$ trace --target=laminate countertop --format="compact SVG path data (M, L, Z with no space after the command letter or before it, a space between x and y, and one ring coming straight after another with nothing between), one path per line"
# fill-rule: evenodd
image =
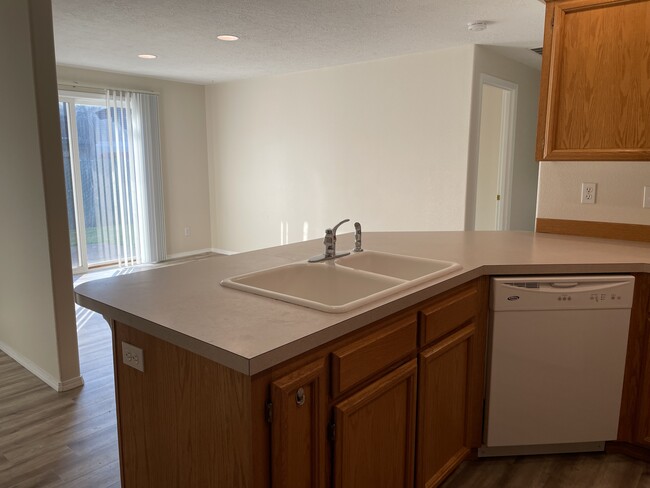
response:
M646 243L524 232L368 232L363 235L363 249L458 262L463 268L439 279L411 288L345 313L327 313L220 286L221 280L232 276L304 260L323 251L321 239L226 256L217 256L84 283L74 288L77 304L103 314L109 320L115 320L249 375L258 373L373 322L483 275L582 274L650 272L650 244ZM353 234L338 235L337 250L351 249L354 244Z

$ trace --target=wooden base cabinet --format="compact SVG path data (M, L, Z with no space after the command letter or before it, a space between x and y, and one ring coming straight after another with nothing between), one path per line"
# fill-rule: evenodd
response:
M637 433L636 442L645 447L650 448L650 311L649 309L646 325L645 353L644 376L644 383L641 392L641 398L638 409L637 418Z
M636 273L634 299L631 314L625 374L623 387L618 436L618 442L607 442L607 451L621 453L650 462L650 274L644 273Z
M418 440L416 454L416 488L429 488L437 486L470 454L471 449L480 447L482 439L483 410L487 332L488 278L484 277L453 290L434 299L419 311L421 336L424 346L419 355L418 374Z
M328 446L326 429L327 421L327 395L325 361L319 359L273 382L271 386L272 411L267 415L273 415L272 430L271 464L272 486L280 488L302 487L309 488L325 487L327 482L326 473L326 451Z
M487 278L481 278L407 309L252 377L235 371L118 322L113 322L119 443L123 488L142 488L168 486L250 488L391 488L431 487L441 482L480 441L486 321ZM142 372L122 362L123 342L142 349L146 361Z
M419 403L418 426L420 434L418 438L418 471L416 487L421 488L436 486L468 456L470 450L467 435L467 422L472 391L471 374L476 354L476 326L471 324L421 353L419 359L420 376L419 381Z
M345 400L334 406L335 431L334 454L333 486L337 488L380 488L409 487L413 486L414 469L414 455L416 431L416 405L417 363L414 359Z
M650 449L650 274L645 274L645 283L642 285L641 292L646 298L644 320L645 326L642 337L641 370L639 394L636 411L634 435L634 443Z

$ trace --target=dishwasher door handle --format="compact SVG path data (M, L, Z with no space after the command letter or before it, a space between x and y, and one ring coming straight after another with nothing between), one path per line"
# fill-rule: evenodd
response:
M552 282L554 283L550 283L550 286L554 288L562 288L560 289L573 288L579 286L580 282Z

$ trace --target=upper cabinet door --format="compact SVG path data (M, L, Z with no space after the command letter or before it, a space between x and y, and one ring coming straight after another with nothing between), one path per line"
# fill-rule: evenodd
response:
M558 0L547 2L536 156L538 160L650 160L650 0Z

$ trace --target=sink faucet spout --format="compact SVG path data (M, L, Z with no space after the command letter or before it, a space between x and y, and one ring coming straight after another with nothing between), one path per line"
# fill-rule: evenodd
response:
M325 233L325 237L323 242L325 246L325 253L321 255L315 256L307 260L312 263L325 261L333 259L344 256L349 254L349 252L345 253L336 253L336 239L337 241L336 233L337 229L344 223L349 222L349 219L345 219L334 226L334 227L326 229Z

